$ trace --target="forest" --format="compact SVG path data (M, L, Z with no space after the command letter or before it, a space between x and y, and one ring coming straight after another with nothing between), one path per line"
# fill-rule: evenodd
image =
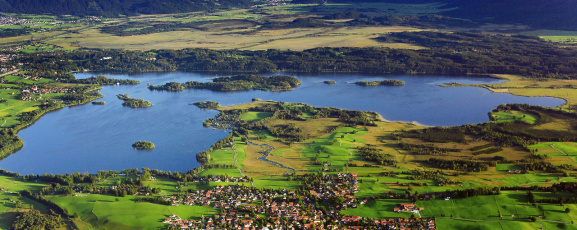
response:
M302 51L278 50L271 49L260 51L195 49L136 51L118 50L90 50L84 49L66 53L35 55L23 55L20 61L30 64L23 66L24 70L38 71L59 70L60 75L52 77L61 81L74 78L68 72L84 70L131 73L157 71L197 71L262 72L288 71L295 72L351 72L404 74L408 73L439 74L515 74L537 79L552 78L573 79L577 78L577 53L575 49L563 48L536 37L516 35L507 35L459 32L449 33L424 31L407 33L403 32L389 34L377 39L386 42L414 43L430 48L422 50L413 50L378 48L316 48ZM112 57L106 61L102 57ZM72 61L61 61L67 59Z

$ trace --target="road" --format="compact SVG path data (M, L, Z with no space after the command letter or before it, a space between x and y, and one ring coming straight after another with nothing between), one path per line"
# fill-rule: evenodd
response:
M20 69L17 69L3 74L0 74L0 77L2 77L16 73L20 71Z

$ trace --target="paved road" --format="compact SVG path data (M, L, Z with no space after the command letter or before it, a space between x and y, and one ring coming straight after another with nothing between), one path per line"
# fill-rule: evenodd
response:
M16 73L20 71L20 69L17 69L3 74L0 74L0 77L2 77Z

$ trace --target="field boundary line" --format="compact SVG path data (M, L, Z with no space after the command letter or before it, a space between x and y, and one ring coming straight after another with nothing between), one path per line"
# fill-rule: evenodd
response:
M565 156L568 157L575 162L577 162L577 160L576 160L567 154L560 150L554 147L554 144L551 144L550 147L561 153Z

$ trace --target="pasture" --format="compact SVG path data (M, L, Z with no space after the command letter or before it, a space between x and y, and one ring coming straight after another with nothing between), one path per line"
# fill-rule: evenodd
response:
M517 111L509 111L505 112L490 112L491 116L495 119L493 121L497 123L509 122L520 121L524 122L528 124L534 124L538 121L538 117L535 116L531 114Z
M394 217L403 218L410 218L412 213L404 212L394 212L393 209L401 203L408 203L408 200L394 199L379 199L377 200L372 200L363 205L361 205L357 208L353 208L341 211L341 214L346 215L352 215L365 217L382 219L385 218L396 218Z
M157 229L165 226L161 221L173 214L174 214L186 219L197 219L204 215L210 216L216 214L216 210L211 207L193 206L169 206L144 202L134 202L139 198L135 196L119 197L108 195L91 194L67 197L62 196L54 197L48 197L48 199L56 203L74 215L78 214L78 218L72 219L75 223L88 229ZM117 197L119 201L116 201Z

